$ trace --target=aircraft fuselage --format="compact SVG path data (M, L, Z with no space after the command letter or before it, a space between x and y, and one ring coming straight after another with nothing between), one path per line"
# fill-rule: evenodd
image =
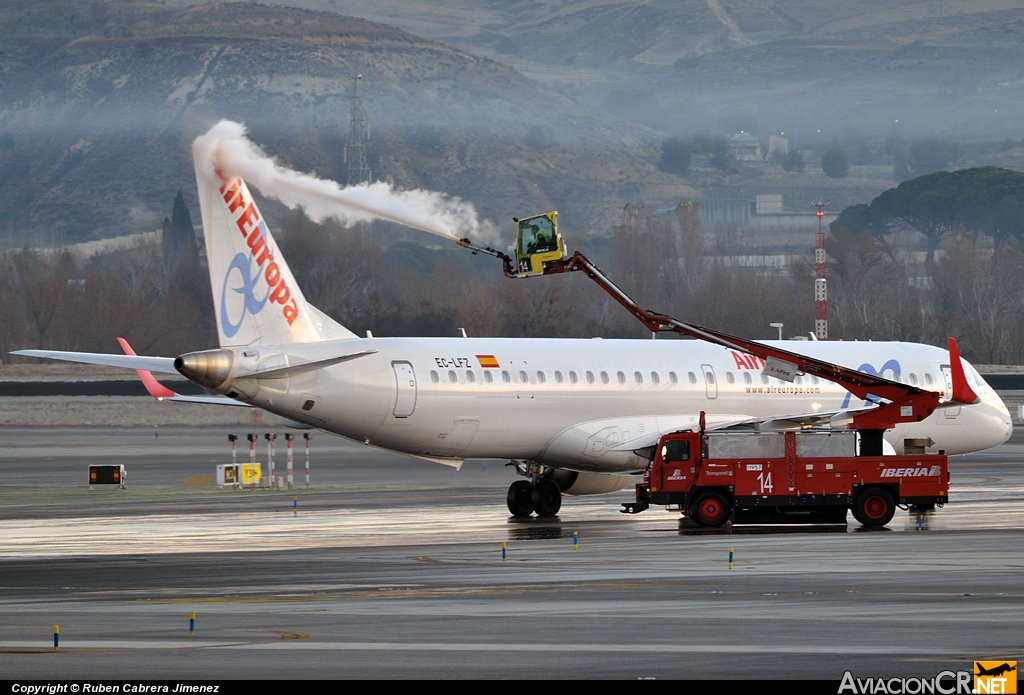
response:
M271 347L234 348L237 374L368 350L376 351L359 359L284 378L235 380L220 390L281 416L379 447L418 456L441 458L489 458L531 460L571 470L618 473L640 470L646 463L632 452L660 432L696 427L700 411L706 411L709 428L751 419L854 408L865 405L836 384L806 375L791 383L761 376L761 365L753 357L698 341L469 338L373 338ZM888 430L885 439L901 454L906 439L932 439L928 452L955 454L988 448L1004 442L1012 431L1008 411L993 391L965 361L967 376L983 402L974 405L940 409L926 420ZM948 352L931 346L892 342L785 342L787 349L848 367L873 372L948 394Z

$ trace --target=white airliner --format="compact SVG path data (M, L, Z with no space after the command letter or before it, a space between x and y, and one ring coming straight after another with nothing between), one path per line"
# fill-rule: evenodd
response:
M509 488L509 507L515 515L554 515L563 495L602 494L626 487L649 462L636 452L654 444L662 433L698 427L699 414L706 411L708 428L739 427L786 428L814 421L837 424L865 405L836 384L805 375L790 383L763 376L757 358L700 341L471 338L361 338L307 303L242 180L208 181L197 169L201 212L221 349L185 354L175 359L28 350L19 354L181 374L229 400L256 406L294 421L370 445L457 467L467 458L509 460L525 478ZM968 362L963 361L967 379L980 400L975 404L941 408L922 422L902 424L884 433L890 452L903 453L908 440L924 441L928 453L962 454L995 446L1009 439L1013 426L1005 405ZM894 342L772 342L766 344L947 394L951 394L950 353L933 346ZM177 397L168 399L216 402L216 397Z

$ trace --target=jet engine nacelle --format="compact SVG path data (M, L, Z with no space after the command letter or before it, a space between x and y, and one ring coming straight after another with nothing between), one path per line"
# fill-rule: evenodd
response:
M564 494L575 496L605 494L620 490L636 482L635 476L572 471L564 470L555 470L550 477L556 483Z
M699 426L700 414L688 414L627 417L596 420L581 423L562 431L548 445L537 461L556 468L592 472L614 472L622 474L639 474L647 467L649 460L636 452L655 445L663 433L695 429ZM748 420L751 416L743 414L715 414L706 417L707 429L714 429Z

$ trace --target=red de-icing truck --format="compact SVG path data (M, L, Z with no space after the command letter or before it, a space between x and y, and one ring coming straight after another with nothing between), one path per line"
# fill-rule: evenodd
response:
M637 513L656 503L682 512L700 526L717 527L732 519L736 522L757 523L787 522L844 523L849 508L857 521L866 526L884 526L892 519L897 505L906 505L913 510L929 510L947 503L949 478L946 455L858 455L858 432L808 430L779 432L678 432L663 436L655 447L652 462L636 490L636 503L626 504L624 512Z

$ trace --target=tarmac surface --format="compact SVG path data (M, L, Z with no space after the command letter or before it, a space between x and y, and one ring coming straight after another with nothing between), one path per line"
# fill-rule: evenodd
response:
M951 458L951 503L920 522L901 511L887 528L867 531L856 526L740 527L706 531L657 508L633 517L617 512L633 492L565 500L558 518L514 522L503 503L513 472L499 462L470 461L459 471L314 433L310 489L306 491L301 432L295 450L295 491L227 490L190 485L231 459L226 434L239 434L239 461L248 460L246 432L258 431L257 460L266 465L265 430L244 426L199 428L53 428L0 428L0 524L0 670L9 678L540 678L840 678L847 669L856 677L933 676L942 670L969 670L974 659L1024 659L1024 435L988 452ZM87 489L89 463L125 463L128 489ZM277 473L285 473L283 429L277 428ZM61 649L52 650L53 625L60 624ZM195 635L188 632L189 611L197 611Z

